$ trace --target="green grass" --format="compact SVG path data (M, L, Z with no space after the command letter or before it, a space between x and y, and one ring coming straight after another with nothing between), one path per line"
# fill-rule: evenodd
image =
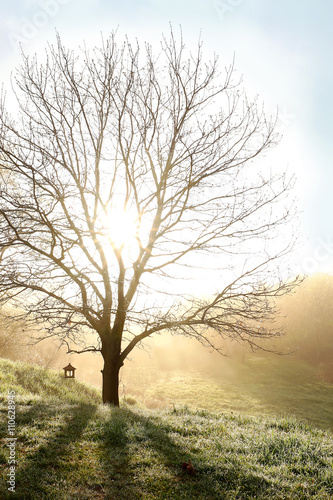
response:
M7 390L15 390L17 394L16 407L16 455L17 461L15 494L8 493L6 486L8 449L4 438L0 459L0 498L61 500L108 499L168 499L172 500L199 499L328 499L333 499L333 438L331 433L314 427L293 417L278 418L222 412L216 413L177 406L173 408L155 410L125 405L120 409L105 407L99 403L100 393L74 380L65 380L57 373L6 361L0 361L1 395L1 436L7 437ZM190 457L197 471L196 476L189 476L180 465Z
M21 362L15 362L0 358L0 384L2 396L6 394L10 391L15 391L16 395L22 403L26 403L48 399L59 400L59 402L76 403L100 403L100 398L99 391L92 387L77 381L73 384L73 379L66 379L55 371L43 369L37 366Z
M321 380L319 369L308 364L291 358L272 356L271 358L253 357L242 363L231 360L223 360L219 363L215 362L204 369L182 371L178 370L162 371L151 364L149 370L143 365L133 364L124 371L123 379L126 395L143 402L150 408L172 407L172 404L187 405L192 409L205 409L221 412L240 412L247 415L294 416L323 429L333 430L333 385Z

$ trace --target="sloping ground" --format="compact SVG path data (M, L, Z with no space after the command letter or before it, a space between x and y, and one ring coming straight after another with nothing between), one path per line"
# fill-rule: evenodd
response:
M262 356L249 359L242 363L232 360L212 363L212 366L205 369L196 366L191 370L174 370L164 371L151 367L134 363L124 371L123 379L125 390L125 394L153 409L185 404L194 409L204 409L216 412L235 412L255 416L293 416L325 430L333 431L333 385L321 379L319 369L307 363L287 357L274 356L268 359Z
M105 407L99 404L99 393L75 380L64 380L59 374L20 364L0 360L1 388L1 434L4 438L0 459L0 498L63 500L83 499L196 499L311 499L333 499L333 439L331 433L316 429L290 418L268 418L190 410L183 408L156 411L124 407L120 409ZM8 390L16 392L15 439L15 494L8 491L9 458L10 454L8 428ZM181 463L192 459L197 474L191 476L181 468Z
M56 371L44 369L37 366L21 362L15 362L4 359L0 359L0 390L3 397L9 391L14 391L17 398L24 401L37 399L37 400L53 398L72 403L84 402L88 403L99 403L101 397L98 391L94 388L72 379L66 379Z

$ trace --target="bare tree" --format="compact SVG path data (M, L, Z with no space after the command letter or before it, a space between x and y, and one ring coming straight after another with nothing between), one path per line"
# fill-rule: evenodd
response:
M235 81L233 65L220 72L217 58L204 62L201 41L195 54L187 53L182 38L178 42L171 31L169 39L163 37L157 57L148 44L143 49L126 41L119 47L114 34L92 51L82 48L79 57L64 47L58 37L56 46L48 46L44 63L25 56L13 82L19 110L15 120L7 113L3 97L0 112L1 192L0 247L2 254L0 277L0 300L19 306L18 312L40 326L42 336L58 336L71 352L100 351L104 360L103 381L103 402L118 405L119 370L132 349L151 335L166 331L193 337L212 348L221 349L218 339L230 337L256 345L256 339L273 337L277 332L260 326L275 314L270 298L288 291L292 285L279 279L273 264L290 249L289 242L277 251L269 242L291 217L290 184L284 173L273 176L269 169L258 168L252 161L275 143L274 122L268 120L256 102L247 100L240 83ZM180 292L180 280L195 278L198 268L206 268L207 279L212 279L212 293L208 298ZM97 332L99 341L93 345L83 341L87 331ZM216 279L220 275L220 289L216 291Z

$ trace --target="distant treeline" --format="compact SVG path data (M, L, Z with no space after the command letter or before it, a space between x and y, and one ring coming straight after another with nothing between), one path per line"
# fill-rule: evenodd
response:
M297 359L310 363L319 367L321 377L328 381L333 383L333 274L317 274L306 278L291 294L278 298L276 303L278 314L276 321L277 329L281 327L285 334L271 342L263 341L260 345L265 349L271 349L284 354L288 354ZM241 357L243 361L254 355L250 348L239 344L233 347L232 354L237 358ZM272 356L264 352L256 351L255 356Z
M4 310L0 312L0 357L16 361L22 361L38 365L44 367L52 366L54 362L57 358L59 353L59 344L50 338L37 343L34 337L36 333L27 325L23 319L14 320L9 316L15 317L15 310Z
M329 274L316 274L306 279L295 291L292 295L286 296L279 300L280 314L286 318L281 318L286 328L286 335L280 344L286 344L290 350L296 350L295 355L297 358L321 366L323 376L328 380L333 382L333 275Z

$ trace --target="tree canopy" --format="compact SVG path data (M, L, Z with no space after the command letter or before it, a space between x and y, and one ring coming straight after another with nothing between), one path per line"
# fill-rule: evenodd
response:
M118 372L126 357L136 345L152 334L167 331L194 337L205 345L220 348L213 338L229 337L246 341L255 347L257 338L276 336L276 331L262 328L261 322L272 317L274 309L270 298L289 291L293 284L279 279L276 262L292 247L289 238L280 249L270 243L292 216L291 182L284 171L273 175L269 167L257 168L255 160L276 143L275 120L268 120L256 99L249 101L236 78L233 64L221 71L217 57L205 60L200 41L195 53L187 52L182 37L178 41L171 30L170 37L164 37L156 54L151 46L118 42L114 33L93 50L83 47L78 54L64 47L59 37L55 46L49 45L42 61L24 55L13 82L19 111L14 117L8 114L4 95L0 107L1 198L0 205L0 299L18 306L18 314L40 325L42 336L57 336L74 351L97 350L104 356L103 401L118 404ZM178 293L179 280L195 279L198 268L206 268L207 278L212 280L212 293L204 297L194 293ZM97 345L87 345L83 337L88 330L99 333ZM221 289L215 288L218 275Z

